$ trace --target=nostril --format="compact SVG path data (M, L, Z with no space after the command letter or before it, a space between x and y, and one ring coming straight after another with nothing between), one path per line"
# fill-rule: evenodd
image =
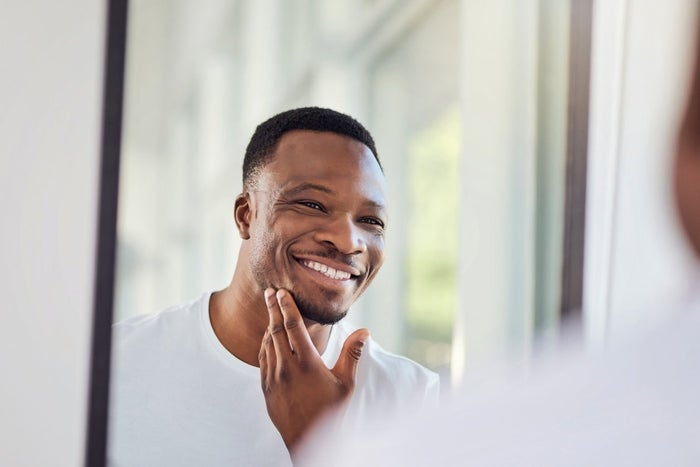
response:
M353 223L351 218L341 217L333 222L330 222L315 232L315 236L316 240L323 244L331 247L340 253L346 255L352 255L361 253L366 250L366 243L362 236L361 232L358 232L358 227Z

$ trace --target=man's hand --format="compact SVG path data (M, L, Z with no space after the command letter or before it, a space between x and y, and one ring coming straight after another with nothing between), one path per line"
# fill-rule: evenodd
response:
M366 329L358 329L346 339L339 358L332 370L327 368L311 339L298 309L290 293L282 288L276 292L272 289L267 289L264 294L269 314L269 326L264 336L259 356L262 388L270 418L280 433L291 454L307 430L329 409L342 410L353 393L357 366L362 354L362 349L369 335Z

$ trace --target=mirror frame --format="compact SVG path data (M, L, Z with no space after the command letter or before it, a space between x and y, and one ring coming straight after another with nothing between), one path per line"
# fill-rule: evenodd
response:
M128 0L108 0L106 18L105 57L103 83L99 187L96 264L95 264L93 308L88 406L87 416L85 465L89 467L106 466L107 424L108 416L111 346L111 328L113 313L117 215L120 159L127 27Z

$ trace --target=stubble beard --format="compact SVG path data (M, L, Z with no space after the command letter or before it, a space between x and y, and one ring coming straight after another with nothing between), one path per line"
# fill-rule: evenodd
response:
M312 321L322 325L332 325L343 319L348 314L348 308L338 313L331 313L328 309L314 303L293 287L293 284L286 285L273 283L270 278L275 277L276 271L275 267L262 265L255 253L251 259L250 265L253 275L258 285L263 292L268 286L276 290L283 288L290 292L302 317L306 320ZM334 293L321 289L319 295L318 301L322 303L330 303L336 298Z
M322 309L316 305L311 303L299 294L295 294L294 291L290 291L303 318L310 320L322 325L332 325L343 319L347 314L348 310L346 309L339 313L333 314L329 313L328 310ZM322 290L322 295L328 295L328 293Z

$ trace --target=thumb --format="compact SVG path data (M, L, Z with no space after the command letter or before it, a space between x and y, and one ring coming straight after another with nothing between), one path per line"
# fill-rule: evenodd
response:
M369 337L369 331L363 328L355 331L345 340L339 357L332 371L341 381L345 386L354 387L357 367L362 355L364 346Z

